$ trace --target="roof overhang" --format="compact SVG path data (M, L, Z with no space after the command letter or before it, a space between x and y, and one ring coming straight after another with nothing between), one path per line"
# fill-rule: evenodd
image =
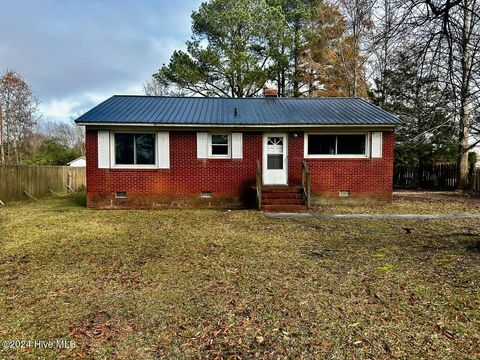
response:
M244 128L251 129L274 128L280 128L284 129L295 128L336 128L340 127L363 128L394 128L397 124L300 124L247 124L179 124L137 123L93 122L77 122L76 124L80 126L86 126L106 128L107 127L148 127L171 128L181 129L206 128Z

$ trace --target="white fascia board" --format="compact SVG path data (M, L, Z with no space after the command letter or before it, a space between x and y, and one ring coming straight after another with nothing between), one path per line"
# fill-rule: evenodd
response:
M87 123L77 122L77 126L89 126L110 127L114 126L117 127L150 127L173 128L253 128L257 129L270 128L320 128L343 127L366 128L389 128L393 129L397 125L387 124L283 124L279 125L269 124L247 125L216 124L169 124L147 123L112 123L102 122L98 123L86 122Z

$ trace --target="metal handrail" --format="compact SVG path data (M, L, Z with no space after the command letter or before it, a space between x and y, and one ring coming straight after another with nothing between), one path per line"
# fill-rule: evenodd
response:
M305 160L303 160L302 163L302 180L301 185L306 202L307 209L309 209L311 204L311 176L310 171L307 164Z
M257 160L256 167L256 185L257 201L258 209L262 211L262 185L263 181L262 178L262 172L261 165L259 160Z

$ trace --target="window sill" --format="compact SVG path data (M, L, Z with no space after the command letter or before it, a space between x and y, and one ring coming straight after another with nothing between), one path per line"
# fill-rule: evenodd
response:
M207 158L204 159L211 160L230 160L233 158L230 156L210 156Z
M328 159L335 160L339 159L348 160L366 160L371 159L371 157L364 155L329 155L307 155L306 154L305 159L319 159L323 160Z
M115 165L110 168L112 169L118 169L123 170L127 169L134 170L156 170L160 168L156 165Z

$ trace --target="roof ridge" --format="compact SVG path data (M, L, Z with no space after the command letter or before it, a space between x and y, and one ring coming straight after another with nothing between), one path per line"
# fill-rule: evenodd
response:
M152 95L126 94L116 94L111 97L132 97L149 98L184 99L211 99L234 100L283 100L348 100L353 100L357 99L369 102L363 98L359 97L303 97L279 97L275 98L271 97L244 97L240 98L226 97L215 97L193 96L174 96Z

